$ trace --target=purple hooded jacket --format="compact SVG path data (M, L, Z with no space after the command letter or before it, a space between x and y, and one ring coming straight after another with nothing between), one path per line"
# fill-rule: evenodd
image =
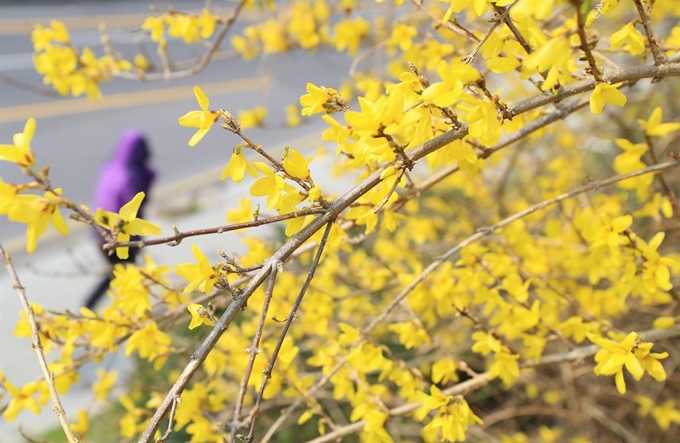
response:
M139 191L147 194L138 212L137 217L142 218L145 204L148 199L148 194L155 176L155 171L146 165L150 155L150 151L144 136L138 130L127 130L121 135L114 157L104 165L101 171L95 193L95 206L107 211L118 212L122 206L129 202Z

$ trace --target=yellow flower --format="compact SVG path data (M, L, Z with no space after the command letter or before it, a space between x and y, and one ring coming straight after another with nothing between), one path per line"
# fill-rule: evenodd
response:
M142 30L150 31L152 40L158 42L163 39L163 35L165 23L164 17L148 17L144 22L141 27Z
M87 412L83 410L79 410L77 413L78 421L75 423L70 424L72 431L77 434L84 436L87 432L89 428L89 421L88 417Z
M199 128L197 132L193 135L188 143L189 146L193 147L203 138L213 124L217 121L219 116L217 112L215 111L208 110L209 100L199 86L194 86L194 92L195 96L201 110L191 111L178 119L179 124L182 126Z
M246 160L241 147L237 146L234 150L228 164L222 173L221 178L223 181L228 175L235 182L239 182L243 180L246 172L247 172L256 179L258 176L258 172L252 163Z
M471 5L473 6L473 9L478 17L484 14L487 8L487 0L437 0L444 2L450 2L450 5L443 18L441 23L446 23L453 14L454 13L458 14Z
M309 201L313 202L317 201L321 198L322 194L322 193L321 189L317 186L315 186L310 189L308 193L308 197Z
M500 377L504 384L509 385L513 384L515 380L519 377L520 373L519 362L518 364L519 355L512 354L502 351L494 354L494 361L489 370L489 380Z
M301 119L300 118L300 108L296 105L291 104L286 106L285 110L286 114L286 122L288 126L293 127L297 127L300 123Z
M169 335L159 330L156 322L152 321L131 335L126 345L125 352L126 356L129 356L134 350L139 349L139 357L146 358L155 355L158 347L161 346L168 346L172 340Z
M132 200L124 205L120 210L118 214L98 208L95 217L95 222L99 225L115 233L117 242L125 242L129 241L131 235L157 235L161 233L161 228L154 224L145 220L136 218L137 213L145 196L145 192L139 192L134 196ZM129 256L129 247L117 247L116 252L117 256L122 259L127 259Z
M334 26L334 36L332 40L335 45L336 51L341 52L347 49L348 55L353 55L358 51L362 38L367 35L370 29L370 23L364 19L360 17L354 20L342 20Z
M40 413L40 406L34 395L38 390L37 382L32 382L28 383L21 388L17 388L8 381L5 381L4 386L11 398L3 415L6 420L10 422L14 421L21 411L25 408L31 410L34 414L39 415Z
M640 380L644 374L644 370L640 362L633 353L633 349L636 344L638 337L635 332L630 332L622 342L618 342L600 337L598 337L591 333L587 334L589 340L602 348L595 356L595 361L598 363L594 369L595 374L600 375L615 375L615 380L617 389L621 394L625 394L626 388L623 372L623 366L627 369L636 380Z
M265 118L268 112L266 108L257 106L251 109L238 112L238 121L242 129L246 129L259 126L263 124Z
M134 56L133 62L135 66L143 71L149 70L150 66L150 65L148 61L145 56L141 54L138 54Z
M290 176L300 179L305 180L309 179L310 173L308 166L313 159L313 157L306 158L299 152L292 149L287 149L284 155L283 164L286 171Z
M599 82L596 86L590 98L590 109L592 114L599 115L602 111L606 103L621 107L625 105L627 101L626 96L616 88L621 87L621 82L613 85L607 83Z
M104 368L97 368L97 374L98 380L93 385L92 389L95 395L96 400L101 402L105 401L107 397L109 392L114 385L118 376L119 371L113 370L108 373L106 371Z
M17 189L16 185L10 184L6 184L0 177L0 215L7 213L14 202L15 197L17 194Z
M650 353L652 346L653 348L653 343L649 342L639 343L636 350L634 352L635 357L640 363L644 370L657 381L661 382L667 379L667 375L663 366L659 360L665 359L669 356L668 352L658 353Z
M192 243L192 251L197 264L186 263L180 264L175 266L175 273L189 282L183 292L185 294L194 291L197 287L204 293L209 294L218 279L218 273L210 264L209 260L203 253L199 247Z
M620 30L612 34L610 38L611 42L609 50L613 52L627 42L631 45L627 48L631 54L638 55L645 52L645 38L635 27L633 22L629 22Z
M245 222L252 221L254 217L251 200L249 196L238 200L239 209L235 210L227 210L227 222L234 223L240 223Z
M34 156L30 149L30 143L34 135L36 123L34 118L31 117L27 120L23 132L17 133L13 136L13 145L0 145L0 160L4 160L12 162L22 166L32 166L34 163Z
M647 243L638 238L638 245L642 254L643 262L642 279L646 287L653 291L657 289L668 291L672 289L673 285L670 280L671 276L670 268L674 265L674 261L667 257L662 257L657 250L665 238L665 232L659 232Z
M433 83L423 91L422 96L423 100L427 103L431 103L437 106L446 107L453 105L461 97L465 83L474 82L481 78L479 72L472 66L456 62L449 64L442 60L437 67L437 72L443 82Z
M193 303L188 306L188 311L192 314L192 319L189 326L189 329L193 329L203 324L210 326L214 326L215 322L211 318L212 316L206 308L199 304Z
M680 123L662 123L663 117L663 112L661 107L656 107L647 121L641 119L637 120L639 124L644 127L646 134L650 136L664 136L676 130L680 129Z
M280 206L283 200L286 196L296 194L295 188L288 184L284 178L273 172L269 166L261 162L254 162L255 166L266 176L257 180L250 188L250 194L254 196L267 196L267 208L272 209Z
M56 195L48 191L41 197L34 195L17 195L14 200L14 204L10 206L8 213L9 220L27 224L26 240L27 242L27 251L30 253L34 252L37 240L46 230L51 223L57 230L64 235L68 235L68 228L65 221L58 209L61 192L61 188L55 189Z
M201 39L207 39L211 37L215 30L216 24L216 19L207 8L203 8L201 16L199 16L197 22L201 29L200 33Z
M308 94L301 96L300 103L303 107L300 113L304 116L309 116L320 112L324 112L330 114L347 109L348 107L346 102L338 93L335 89L331 88L319 87L311 83L307 83L306 89Z

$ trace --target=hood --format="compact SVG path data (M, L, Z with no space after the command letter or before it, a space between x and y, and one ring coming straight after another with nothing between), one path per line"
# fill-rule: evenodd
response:
M114 162L124 164L128 166L137 165L144 165L147 161L150 155L150 152L145 138L143 134L136 130L127 130L120 137L115 155L113 159Z

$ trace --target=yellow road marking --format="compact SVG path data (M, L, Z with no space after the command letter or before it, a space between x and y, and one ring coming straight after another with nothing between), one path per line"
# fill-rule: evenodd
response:
M19 121L24 121L31 117L40 118L68 115L153 104L172 102L194 98L193 88L187 85L133 92L104 95L103 99L91 101L87 99L68 99L36 104L12 106L0 108L0 123ZM264 88L269 80L270 76L262 76L258 77L238 79L200 84L201 88L208 97L213 96L256 90Z
M49 26L52 19L57 19L63 22L70 31L98 30L100 23L105 23L108 29L125 28L139 28L146 18L161 15L161 12L148 11L149 12L121 14L86 15L82 16L49 17L39 17L27 19L14 19L0 20L0 35L16 35L29 34L33 29L35 24L39 24L44 27ZM212 11L215 16L227 16L234 10L220 7ZM186 13L200 14L200 11L191 10Z

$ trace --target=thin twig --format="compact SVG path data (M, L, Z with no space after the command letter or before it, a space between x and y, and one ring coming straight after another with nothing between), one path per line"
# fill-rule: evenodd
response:
M189 77L199 73L206 68L219 48L222 42L230 30L248 0L242 0L237 6L230 16L226 19L224 24L208 51L196 65L190 68L173 72L167 71L162 73L145 75L141 78L132 73L121 71L112 73L112 76L131 80L154 81L166 81L179 79Z
M26 90L39 95L52 98L61 97L61 95L55 90L37 86L29 82L23 81L7 75L0 72L0 82L3 82L18 88Z
M543 93L521 101L514 105L509 106L508 109L511 115L517 115L543 106L547 104L559 102L566 98L595 88L598 82L594 79L586 79L575 83L563 86L555 93L548 91ZM621 82L630 81L635 81L645 78L680 76L680 63L669 63L659 66L638 66L619 71L606 74L601 79L610 84Z
M54 382L54 376L50 371L48 367L39 333L39 328L37 324L33 310L29 303L25 293L25 289L21 284L10 258L0 242L0 254L5 262L5 266L12 280L14 290L18 295L30 326L32 341L32 347L36 354L53 403L53 410L57 414L63 430L69 442L73 443L77 443L78 439L75 437L66 417L66 412L63 407Z
M532 48L514 24L507 11L513 7L519 0L516 0L514 3L504 8L492 3L494 10L499 14L501 19L506 25L511 32L526 52L530 55L533 51Z
M320 242L316 255L308 273L308 275L302 287L286 320L267 367L264 371L264 376L253 410L251 414L252 420L249 433L246 442L254 442L254 437L255 427L266 384L271 375L277 358L291 324L295 317L306 292L310 285L321 258L324 249L331 231L334 222L330 221L327 225Z
M255 360L260 351L259 346L263 331L276 280L278 269L280 262L272 260L268 286L266 290L265 297L258 324L249 352L249 358L241 384L231 424L231 430L229 438L229 443L235 443L237 436L237 431L240 425L239 420L249 380L251 375Z
M499 17L492 25L470 54L463 58L463 62L466 64L471 64L474 58L484 44L493 33L500 24L505 22L508 16L511 9L519 0L516 0L506 8ZM530 50L526 52L531 53Z
M176 397L173 401L171 410L169 416L168 428L164 434L158 439L157 439L155 443L161 443L165 442L170 439L171 435L173 431L173 423L177 405L180 403L180 398Z
M479 42L479 38L475 36L473 32L460 25L460 24L449 21L449 22L442 23L442 18L437 16L434 12L424 6L423 0L411 0L412 3L419 9L428 15L436 24L435 29L441 26L443 26L448 29L457 34L467 38L468 40Z
M585 55L589 65L589 70L591 74L597 82L602 82L602 77L591 49L588 42L585 30L586 18L583 13L582 8L583 0L570 0L576 9L577 21L577 31L581 44L580 46Z
M373 211L376 215L388 202L393 193L394 193L406 171L405 167L401 168L397 177L387 194Z
M655 63L658 66L666 62L666 56L660 49L658 40L654 33L650 23L650 18L640 0L634 0L634 2L641 20L644 29L648 39Z
M322 208L310 208L276 216L245 222L200 229L185 231L179 231L174 235L157 239L123 242L114 242L113 244L105 245L103 249L112 249L120 247L130 247L141 248L154 245L165 244L174 242L174 246L178 245L183 239L191 237L213 234L218 234L270 224L290 219L311 215L323 214L326 211Z

